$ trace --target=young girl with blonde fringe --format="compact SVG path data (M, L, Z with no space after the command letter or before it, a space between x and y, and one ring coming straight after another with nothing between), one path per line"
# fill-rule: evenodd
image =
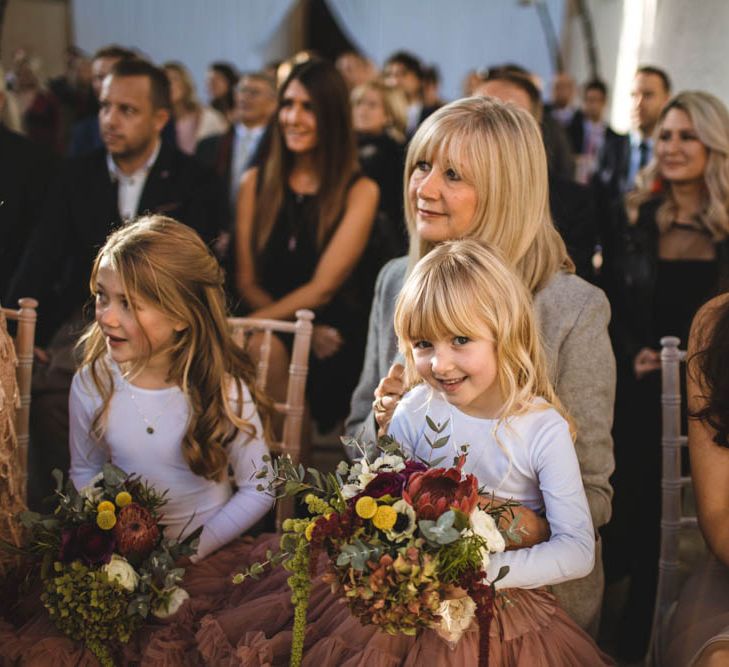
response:
M144 664L184 664L187 655L202 655L206 633L196 636L202 615L222 606L224 598L232 593L231 577L253 547L238 539L270 510L273 498L257 490L254 475L268 451L265 437L268 403L256 390L254 368L245 353L231 339L227 325L222 271L208 248L191 228L163 216L148 216L113 233L97 255L91 275L91 290L95 300L95 319L79 342L84 354L83 364L74 377L70 397L70 478L78 489L90 484L107 461L141 477L160 491L168 491L163 521L168 537L184 536L202 526L197 554L187 566L183 587L192 596L166 627L152 627L125 648L124 662L143 659ZM89 651L56 632L43 612L16 632L0 621L0 664L6 659L32 665L96 664ZM237 490L231 485L230 470Z
M549 382L546 365L526 286L490 247L470 239L443 243L418 262L405 283L395 308L395 328L406 363L406 384L411 387L397 407L387 432L410 454L426 460L460 452L461 445L470 445L464 471L478 477L484 495L509 498L547 517L552 536L544 543L493 555L486 573L493 581L502 566L509 566L509 573L495 584L499 592L491 635L490 665L592 665L613 664L565 613L545 587L584 576L594 567L594 531L577 461L569 419ZM471 627L452 652L431 633L424 633L410 650L406 664L416 664L413 655L428 656L428 664L447 665L470 664L478 645L477 628ZM443 426L449 441L445 449L432 450L425 437L431 435L426 417Z

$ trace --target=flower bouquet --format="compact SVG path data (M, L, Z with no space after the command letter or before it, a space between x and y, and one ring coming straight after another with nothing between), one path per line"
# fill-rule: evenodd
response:
M108 463L89 486L77 491L70 479L64 486L62 472L55 470L57 506L51 515L42 515L32 512L21 512L20 519L30 535L24 553L34 558L39 565L42 590L41 599L56 627L72 639L83 642L105 666L114 664L113 653L139 629L150 614L162 618L173 614L189 595L179 585L185 571L174 564L180 558L196 553L198 530L181 542L163 537L160 511L166 502L166 492L160 494L141 480Z
M320 553L327 554L327 570L323 578L363 624L377 625L384 633L414 635L421 629L432 628L453 646L476 619L480 630L480 665L487 666L489 629L493 611L493 584L509 571L505 566L494 581L485 583L489 554L505 550L505 541L497 527L501 514L510 511L512 504L493 505L480 495L476 477L461 472L468 452L464 445L450 467L438 467L446 458L430 462L406 457L396 441L382 437L378 446L380 455L370 464L364 457L353 464L341 462L334 474L323 475L315 469L295 465L285 456L269 462L257 475L270 478L269 490L278 496L303 496L309 518L285 520L279 554L266 553L267 561L255 564L235 577L236 583L261 574L266 565L282 564L293 573L289 579L295 610L291 665L298 665L302 659L308 597ZM444 446L449 438L440 436L445 426L429 422L438 437L430 443L434 450ZM354 439L346 438L345 445L358 445Z

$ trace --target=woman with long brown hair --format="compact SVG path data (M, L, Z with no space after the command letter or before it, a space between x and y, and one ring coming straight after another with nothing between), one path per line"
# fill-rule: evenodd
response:
M362 322L367 315L367 303L363 304L353 280L347 280L354 272L367 243L377 208L379 190L374 182L360 174L347 90L339 73L329 63L315 59L296 65L281 87L268 157L262 167L245 172L239 193L237 219L237 289L255 317L291 319L299 308L314 309L316 316L308 394L313 415L323 429L330 427L346 415L349 398L361 365L365 334ZM273 347L272 375L268 382L274 393L285 386L289 350L277 339Z

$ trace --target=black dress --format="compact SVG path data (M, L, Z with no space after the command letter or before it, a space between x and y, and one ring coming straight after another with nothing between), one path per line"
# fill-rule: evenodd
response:
M652 372L637 380L632 369L632 362L639 350L646 347L660 351L660 337L677 336L685 349L692 320L697 310L719 291L727 265L725 244L717 244L717 259L709 261L689 260L663 260L658 257L658 230L654 217L661 200L656 199L641 206L637 224L630 229L625 251L635 255L624 263L622 294L614 305L619 330L614 338L619 364L614 435L616 470L611 480L614 492L612 520L603 531L606 579L615 581L626 575L630 577L627 601L618 632L619 656L625 659L643 657L647 647L656 590L660 535L661 423L661 371ZM685 388L682 411L685 415Z
M328 431L348 414L351 397L362 367L371 299L362 296L369 290L362 282L358 266L328 304L316 310L314 324L325 324L336 328L344 339L343 345L335 355L323 360L310 355L307 385L307 397L313 417L322 431ZM280 299L310 281L329 240L319 247L316 237L318 214L318 201L316 195L301 195L286 185L282 206L266 245L258 259L258 273L261 286L276 300ZM350 187L362 176L358 174L352 180Z

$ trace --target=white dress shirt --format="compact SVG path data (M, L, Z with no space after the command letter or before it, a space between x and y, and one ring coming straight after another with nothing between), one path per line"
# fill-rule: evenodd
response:
M159 154L161 144L158 139L155 149L147 162L134 172L129 175L123 173L108 152L106 156L108 169L111 179L118 184L118 209L121 219L125 222L136 217L142 192L148 175Z

